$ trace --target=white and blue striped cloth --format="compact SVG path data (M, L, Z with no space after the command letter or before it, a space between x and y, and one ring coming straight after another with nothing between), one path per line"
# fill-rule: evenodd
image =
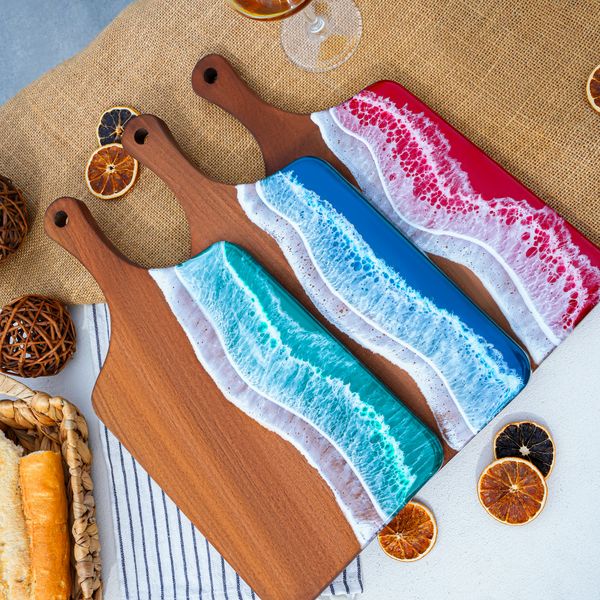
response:
M102 444L112 486L112 508L121 587L125 600L258 600L257 596L165 494L104 425L100 423ZM90 336L98 374L106 356L110 334L110 319L106 305L93 305L88 312ZM354 595L363 591L360 557L356 558L322 595Z

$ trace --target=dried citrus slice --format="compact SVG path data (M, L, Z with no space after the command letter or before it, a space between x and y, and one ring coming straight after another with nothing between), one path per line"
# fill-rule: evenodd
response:
M487 466L481 475L478 484L478 494L481 504L489 514L500 522L512 525L522 525L534 519L542 510L546 502L547 490L545 479L538 469L530 462L520 458L501 458Z
M138 116L139 112L131 107L121 106L117 106L111 108L104 112L100 119L97 129L97 135L99 143L102 146L114 143L121 143L121 139L126 123L134 116Z
M547 429L536 423L529 421L524 421L509 424L497 433L494 442L494 451L496 459L508 457L522 458L529 461L535 465L545 478L549 476L554 463L555 450L554 443Z
M600 112L600 65L598 65L591 74L588 80L587 85L587 93L588 99L592 107L598 112Z
M378 539L382 548L387 555L399 561L408 562L419 560L429 553L434 546L437 536L437 526L434 516L428 508L417 502L411 500L378 534Z
M138 172L138 163L135 159L125 152L122 145L116 143L98 148L89 159L86 170L86 182L91 193L102 199L112 199L120 197L129 191L135 183Z

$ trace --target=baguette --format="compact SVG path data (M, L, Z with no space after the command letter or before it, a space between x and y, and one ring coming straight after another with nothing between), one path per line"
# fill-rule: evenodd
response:
M0 597L4 600L30 600L30 562L27 535L19 485L19 461L24 450L5 437L4 433L0 430Z
M61 456L55 452L39 451L21 458L19 467L22 498L31 559L31 600L69 600L71 587L70 572L70 550L66 491Z

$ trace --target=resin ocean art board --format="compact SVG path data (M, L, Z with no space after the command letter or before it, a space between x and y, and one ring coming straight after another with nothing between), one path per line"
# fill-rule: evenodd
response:
M443 450L435 435L424 425L280 286L247 252L232 244L220 242L177 267L150 271L194 349L198 360L228 400L253 419L293 444L328 484L361 545L365 545L441 466Z
M238 199L249 218L275 239L313 304L333 324L361 345L382 356L408 373L420 388L444 438L452 448L459 450L498 413L523 388L530 374L529 360L519 346L469 300L435 265L325 162L314 158L303 158L258 183L238 185Z
M404 88L393 82L379 82L337 107L311 115L326 144L349 169L369 200L423 250L464 265L474 272L485 286L536 363L540 363L570 332L600 299L600 250L562 218Z

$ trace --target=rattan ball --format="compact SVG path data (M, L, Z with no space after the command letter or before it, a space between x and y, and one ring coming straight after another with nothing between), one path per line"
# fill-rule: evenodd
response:
M27 209L25 200L20 190L14 186L10 180L5 178L0 175L0 260L1 260L12 254L18 249L22 242L28 231Z
M74 324L66 307L57 300L35 295L29 295L18 299L3 307L0 313L0 371L7 374L25 377L36 377L53 375L61 371L76 350L76 336Z

